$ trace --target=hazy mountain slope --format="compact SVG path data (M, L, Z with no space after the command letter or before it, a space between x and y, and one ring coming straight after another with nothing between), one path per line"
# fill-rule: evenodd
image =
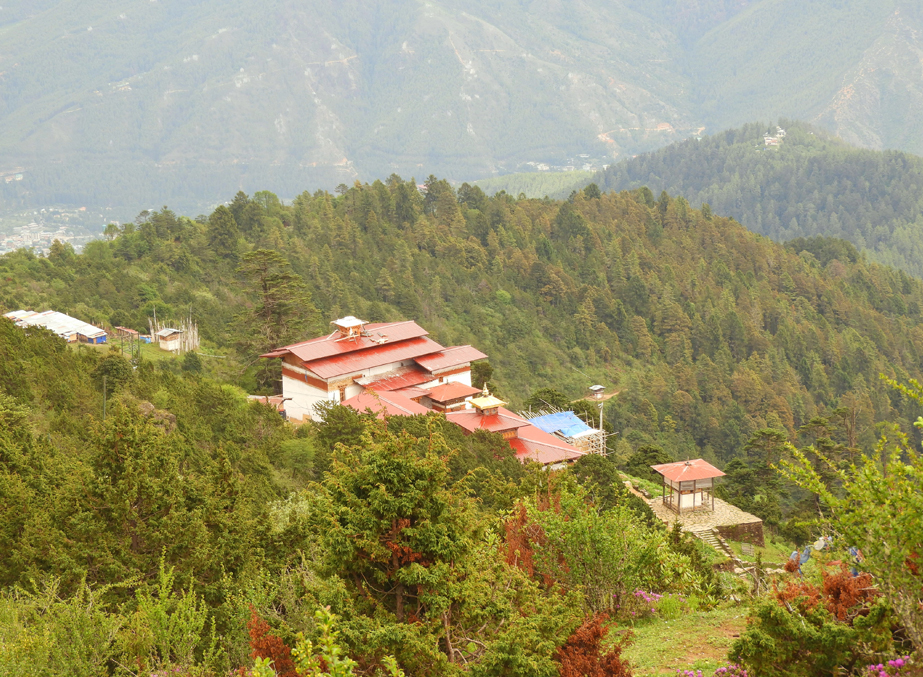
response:
M853 148L807 125L783 123L788 129L781 146L768 148L764 144L765 125L753 124L697 141L692 139L615 165L591 179L607 190L623 190L647 185L657 195L663 190L686 197L693 205L708 203L715 212L731 215L752 230L780 240L821 235L845 238L867 251L872 259L923 277L923 158L894 151L876 151Z
M677 36L685 47L692 47L705 33L735 16L749 6L755 4L761 0L626 0L626 5L635 11L661 24L669 27Z
M886 0L882 2L805 2L801 0L764 0L710 31L696 44L694 58L697 77L697 105L711 131L738 125L741 121L780 116L810 120L824 109L848 83L847 72L863 59L864 52L887 30L887 20L897 3Z
M920 29L923 22L923 7L907 4L889 16L880 35L863 53L862 57L841 79L841 87L831 101L813 119L851 143L874 148L897 148L923 155L923 126L919 112L923 104L923 47L920 43Z
M422 174L443 168L457 176L484 174L526 161L564 160L569 153L592 151L604 157L616 147L653 148L691 125L674 104L681 98L682 80L665 66L650 65L661 55L679 49L669 32L623 7L596 1L565 7L552 3L470 5L466 3L299 3L283 0L188 4L176 2L136 3L127 0L117 3L62 3L4 26L1 145L6 164L25 167L25 180L3 196L14 202L35 193L135 205L165 195L181 206L196 197L216 200L232 185L266 187L292 194L306 185L349 183L359 175ZM635 130L605 144L596 137L622 128Z
M911 121L923 107L919 10L902 0L826 3L789 0L524 1L398 0L391 2L264 0L143 1L137 0L17 0L0 11L0 211L50 202L118 206L155 205L164 199L184 210L204 209L235 188L270 189L290 197L307 186L330 186L397 173L420 178L434 172L460 180L526 170L530 163L567 166L602 165L694 134L779 115L813 119L854 142L875 147L923 148L923 132ZM24 179L7 183L5 177L19 173Z

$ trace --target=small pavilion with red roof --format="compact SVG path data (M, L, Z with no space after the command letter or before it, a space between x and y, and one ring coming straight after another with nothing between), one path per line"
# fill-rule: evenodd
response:
M715 479L726 474L702 459L697 459L650 466L654 471L662 475L664 481L662 499L664 505L678 514L700 510L714 511L714 498L713 489Z
M429 389L428 399L433 410L443 412L454 411L467 408L467 402L472 396L481 392L479 389L460 382L450 382Z

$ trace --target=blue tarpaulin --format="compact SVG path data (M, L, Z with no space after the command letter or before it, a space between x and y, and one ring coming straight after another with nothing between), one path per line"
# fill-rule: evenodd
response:
M808 545L805 548L800 557L800 564L804 564L810 559L812 551L812 546Z
M563 436L571 438L587 432L593 432L594 430L572 412L567 411L557 413L549 414L530 419L530 423L546 433L553 434L559 431Z

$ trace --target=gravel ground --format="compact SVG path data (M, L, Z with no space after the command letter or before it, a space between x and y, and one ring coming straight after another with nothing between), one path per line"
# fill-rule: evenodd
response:
M661 497L657 497L647 501L657 516L671 527L675 521L679 521L684 531L689 531L757 522L761 521L758 517L745 512L730 504L718 498L714 499L714 511L700 511L683 513L680 517L668 507L663 505Z

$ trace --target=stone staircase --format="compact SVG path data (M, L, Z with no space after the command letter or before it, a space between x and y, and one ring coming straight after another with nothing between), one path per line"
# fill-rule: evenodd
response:
M718 533L716 529L712 528L698 528L694 529L690 529L689 532L719 552L724 554L737 562L738 558L729 545Z

